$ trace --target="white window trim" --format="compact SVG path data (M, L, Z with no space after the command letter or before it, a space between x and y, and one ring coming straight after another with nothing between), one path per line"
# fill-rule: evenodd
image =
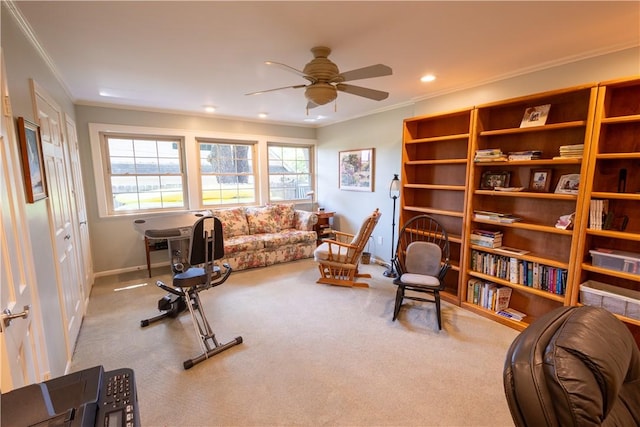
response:
M205 139L223 139L245 141L256 141L257 155L255 166L258 176L256 187L257 205L264 205L268 200L269 191L268 184L268 143L288 144L297 145L304 144L313 145L315 152L317 143L316 139L283 137L251 134L238 134L234 133L138 126L98 123L89 123L89 133L99 218L104 218L153 214L155 211L143 212L118 212L110 213L108 209L106 185L101 138L101 133L112 133L131 134L145 136L165 136L182 138L184 142L184 148L185 174L187 178L187 202L186 211L205 209L200 203L201 186L199 176L199 157L197 140ZM314 164L314 172L318 164ZM317 157L314 152L314 162Z

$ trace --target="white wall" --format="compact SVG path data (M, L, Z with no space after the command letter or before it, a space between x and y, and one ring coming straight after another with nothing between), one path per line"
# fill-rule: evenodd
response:
M406 107L338 124L320 128L317 137L320 163L324 166L318 172L318 199L321 205L337 212L339 228L349 232L356 230L361 220L373 207L380 207L383 214L373 236L383 236L383 245L376 245L372 251L375 256L387 262L391 255L391 219L392 203L388 196L388 185L394 174L400 172L401 154L402 120L407 118L468 108L482 104L541 92L636 75L640 77L640 47L572 63L452 93L421 100L411 107ZM338 170L338 152L345 149L366 148L376 146L375 189L374 193L359 193L340 191L337 184ZM396 237L399 226L396 218Z

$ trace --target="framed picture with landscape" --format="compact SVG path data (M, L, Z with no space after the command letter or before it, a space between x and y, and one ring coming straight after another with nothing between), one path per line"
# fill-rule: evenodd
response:
M17 128L20 147L27 202L32 203L47 197L47 192L43 159L41 139L39 126L21 117L17 118Z
M550 188L551 177L552 169L532 169L530 176L529 191L536 192L549 192Z
M374 170L374 148L351 150L339 152L339 188L342 190L373 192Z

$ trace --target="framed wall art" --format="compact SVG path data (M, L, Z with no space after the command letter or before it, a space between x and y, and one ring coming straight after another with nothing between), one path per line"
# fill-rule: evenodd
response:
M39 126L19 116L17 122L17 126L22 162L27 200L30 204L47 197L47 191L40 134Z
M510 172L504 171L486 171L482 173L480 185L480 189L487 190L492 190L498 187L509 187L510 177Z
M372 192L374 179L374 148L351 150L339 152L339 188L342 190L359 191Z
M532 169L530 176L529 191L536 192L549 192L551 180L551 169Z

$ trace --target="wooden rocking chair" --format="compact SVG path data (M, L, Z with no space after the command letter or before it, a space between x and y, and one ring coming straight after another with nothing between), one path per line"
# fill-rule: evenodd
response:
M373 213L364 220L360 229L356 235L335 231L335 239L325 239L322 244L318 246L314 252L314 258L319 264L319 269L321 276L316 283L341 286L354 287L369 287L367 283L355 281L358 277L371 278L371 274L362 274L358 273L358 267L361 255L381 215L377 208Z

